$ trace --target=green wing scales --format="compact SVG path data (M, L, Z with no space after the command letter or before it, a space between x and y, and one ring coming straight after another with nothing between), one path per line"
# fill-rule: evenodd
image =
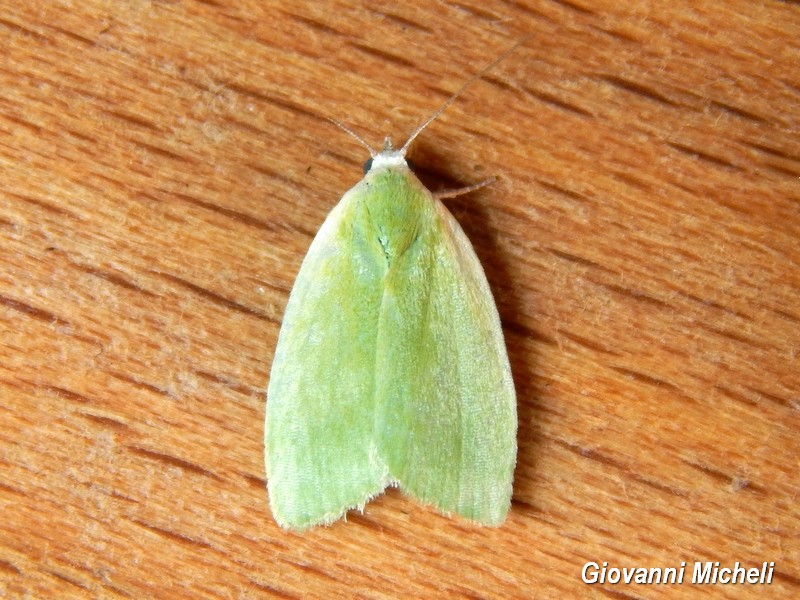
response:
M377 237L370 232L371 225L362 193L356 187L345 195L328 217L315 238L299 272L288 302L276 349L267 395L265 438L268 487L272 512L280 525L300 529L319 523L329 523L341 517L348 509L362 506L374 495L381 492L389 481L386 466L377 460L374 436L374 380L375 348L385 266Z
M391 477L409 494L448 513L455 513L490 526L502 524L509 509L516 452L516 399L499 318L484 272L465 234L447 209L410 174L409 195L405 205L414 206L419 223L415 239L393 263L386 278L378 330L376 370L376 430L380 455L387 463Z
M289 300L275 356L268 393L266 439L268 483L273 511L279 524L297 529L333 521L392 484L447 513L456 513L489 526L502 523L509 508L516 451L516 400L498 315L482 269L467 238L451 215L403 164L374 169L344 197L325 222L306 257Z

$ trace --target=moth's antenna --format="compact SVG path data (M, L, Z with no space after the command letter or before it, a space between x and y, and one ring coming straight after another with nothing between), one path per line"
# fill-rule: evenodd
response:
M452 95L427 119L414 130L400 150L400 154L404 156L410 145L417 136L459 97L466 88L481 78L498 64L505 59L531 36L525 36L468 80Z
M325 117L335 125L354 138L362 145L367 149L373 159L377 157L378 153L360 136L351 129L335 119L330 117Z

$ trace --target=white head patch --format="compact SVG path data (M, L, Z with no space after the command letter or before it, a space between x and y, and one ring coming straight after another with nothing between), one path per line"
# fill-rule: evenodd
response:
M391 166L408 166L404 156L404 152L400 150L384 150L376 155L372 160L371 170L373 169Z

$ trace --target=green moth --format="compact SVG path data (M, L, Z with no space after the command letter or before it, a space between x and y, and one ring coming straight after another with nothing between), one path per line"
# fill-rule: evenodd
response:
M404 155L414 138L456 98L458 91L396 151L387 137L384 149L377 153L361 140L371 153L364 178L344 195L320 228L302 264L288 302L275 353L267 395L265 439L268 488L272 512L279 525L298 530L339 520L349 509L359 509L388 486L397 486L404 492L446 514L455 513L483 525L498 526L505 520L510 504L516 453L517 415L515 393L498 313L481 264L464 232L439 199L424 187L408 166Z

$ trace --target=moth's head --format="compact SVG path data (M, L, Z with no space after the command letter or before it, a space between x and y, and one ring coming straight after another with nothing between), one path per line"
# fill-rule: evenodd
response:
M364 165L364 174L368 173L370 170L394 166L408 166L405 156L406 148L394 149L391 139L388 135L385 139L383 150L379 153L373 154L371 158L366 161Z

